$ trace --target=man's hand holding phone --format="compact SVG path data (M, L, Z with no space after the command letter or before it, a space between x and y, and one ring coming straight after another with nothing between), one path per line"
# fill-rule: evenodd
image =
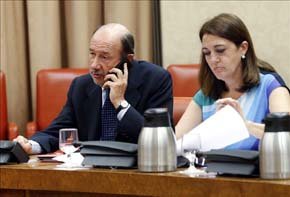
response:
M121 61L122 64L123 62L124 69L123 71L116 67L119 67L119 64L115 67L111 69L107 75L105 77L105 81L106 81L103 86L103 88L110 88L110 99L115 108L117 108L120 104L121 101L124 100L124 97L127 86L128 78L128 64Z

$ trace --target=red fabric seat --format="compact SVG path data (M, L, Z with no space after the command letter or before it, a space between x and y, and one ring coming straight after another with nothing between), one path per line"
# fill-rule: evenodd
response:
M167 70L171 74L173 85L173 95L174 99L173 112L173 118L174 124L175 126L185 111L188 105L195 93L199 90L200 86L198 80L198 75L200 67L200 64L173 64L168 66Z
M193 97L174 97L173 110L173 117L174 115L173 119L174 125L176 125L182 116L190 102L192 98Z
M1 70L0 73L0 140L11 140L18 136L18 128L15 122L8 122L7 105L6 83L5 75Z
M51 122L61 111L65 103L68 90L71 83L74 78L80 75L88 73L90 71L87 69L78 69L64 68L62 69L45 69L41 70L37 73L36 86L36 120L28 123L26 130L26 137L30 137L37 131L45 129Z
M171 75L173 83L173 96L176 97L191 97L199 90L200 86L198 80L198 75L200 67L200 65L198 64L179 64L181 65L175 64L171 64L173 65L169 65L167 69L168 71Z

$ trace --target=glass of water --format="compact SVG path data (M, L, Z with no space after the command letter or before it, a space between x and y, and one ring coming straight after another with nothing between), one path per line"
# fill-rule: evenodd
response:
M74 152L79 148L76 148L73 144L78 142L78 130L75 128L64 128L59 130L59 149L66 155L68 159L70 158L72 153Z
M215 174L209 173L206 172L205 169L197 168L196 169L195 164L198 158L197 158L196 154L201 148L200 141L200 137L201 136L197 135L197 139L194 144L187 142L191 142L189 141L188 140L185 144L184 136L182 137L181 146L181 151L183 156L188 159L189 163L189 168L183 171L180 172L191 177L215 177Z

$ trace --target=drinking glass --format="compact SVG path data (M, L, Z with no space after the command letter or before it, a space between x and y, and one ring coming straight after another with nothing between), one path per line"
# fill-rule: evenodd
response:
M191 177L210 177L209 175L213 176L205 171L205 169L199 169L195 167L195 165L197 158L196 154L200 149L200 147L197 147L197 144L193 144L193 145L189 147L187 143L186 145L184 142L183 136L181 140L182 155L189 160L189 168L188 168L180 173L182 173L187 175Z
M185 170L185 174L186 173L190 175L192 175L196 174L196 175L202 171L200 170L198 170L195 166L195 162L197 158L196 157L196 152L199 150L195 149L185 148L183 143L183 139L182 141L182 155L189 160L189 168Z
M59 130L59 149L63 152L64 152L68 159L69 161L72 153L79 149L74 146L74 143L78 142L78 133L76 128L64 128Z

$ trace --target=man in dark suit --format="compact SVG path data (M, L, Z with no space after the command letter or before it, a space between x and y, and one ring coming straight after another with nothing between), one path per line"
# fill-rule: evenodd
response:
M167 107L172 118L173 99L172 92L172 83L171 78L168 72L159 66L143 61L138 61L134 60L134 38L127 28L119 24L108 24L101 27L96 31L91 39L89 48L90 54L89 61L90 69L90 73L76 78L73 81L68 92L67 101L57 118L52 122L48 128L35 134L29 140L20 135L16 139L29 154L53 152L59 148L58 145L59 129L64 128L78 128L79 141L96 140L112 140L136 143L144 121L143 113L146 109L158 107ZM108 123L109 127L115 126L115 128L104 128L103 124L108 118L102 114L107 113L103 111L107 102L106 97L113 107L116 123Z

